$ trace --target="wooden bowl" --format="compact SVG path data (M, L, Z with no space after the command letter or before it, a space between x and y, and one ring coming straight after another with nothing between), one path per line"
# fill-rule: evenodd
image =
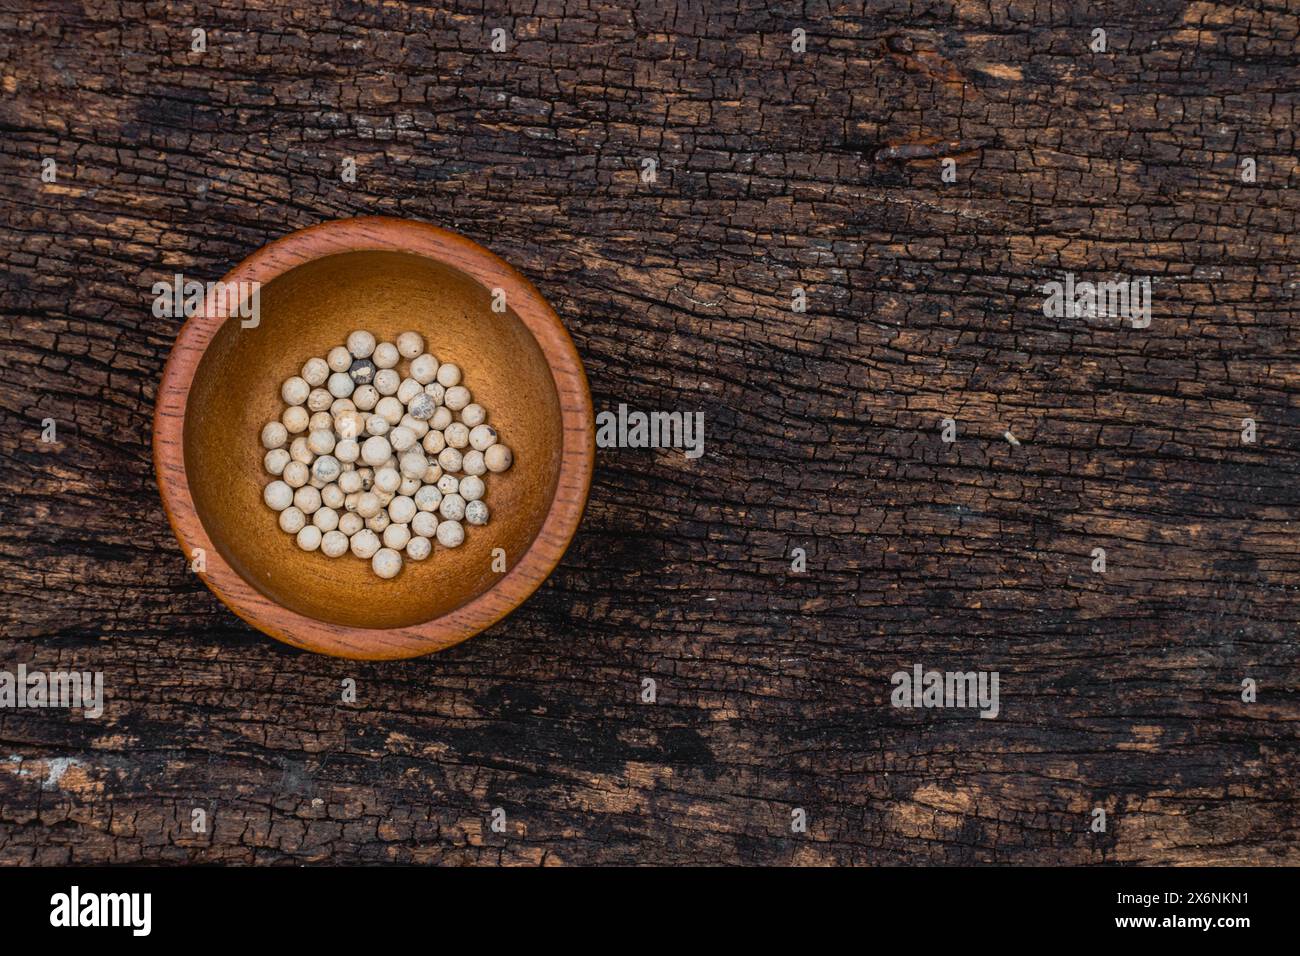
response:
M287 235L252 254L222 281L260 283L260 322L252 328L214 295L182 328L165 368L154 414L154 461L162 501L188 562L202 549L202 579L240 618L281 641L308 650L357 659L394 659L431 653L463 641L499 620L523 602L555 568L579 524L588 493L594 455L592 406L583 367L572 341L552 309L529 282L496 256L465 238L430 225L380 216L328 222ZM465 384L515 456L511 470L484 476L492 518L486 526L468 527L464 545L452 551L438 546L424 562L406 560L399 576L384 581L352 553L333 559L300 550L261 498L270 477L263 469L260 429L284 410L279 387L312 356L322 356L360 327L389 342L408 328L422 333L431 354L462 366ZM493 289L505 290L506 311L492 311Z

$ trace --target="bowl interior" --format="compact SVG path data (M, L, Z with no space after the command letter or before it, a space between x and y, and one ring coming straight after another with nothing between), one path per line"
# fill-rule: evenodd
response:
M555 492L561 464L562 424L558 393L544 355L526 325L511 311L493 312L490 291L459 270L421 255L381 251L333 254L295 267L261 287L259 326L244 329L236 317L225 322L213 338L195 372L185 410L183 448L191 495L206 532L231 567L253 587L288 609L328 623L364 628L399 628L427 622L469 602L501 580L500 548L507 568L524 554L542 527ZM467 527L464 545L450 550L435 544L433 556L422 562L406 560L399 576L385 581L372 573L369 562L348 554L334 559L300 550L262 500L262 489L273 478L264 471L260 429L284 411L279 387L311 357L324 355L358 327L392 342L401 331L418 330L431 354L462 367L463 381L515 456L510 471L484 475L491 517L487 526Z

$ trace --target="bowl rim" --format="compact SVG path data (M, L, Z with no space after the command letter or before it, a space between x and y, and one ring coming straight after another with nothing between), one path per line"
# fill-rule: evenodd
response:
M155 475L165 513L188 562L198 547L204 550L205 571L193 571L239 617L271 637L301 649L349 659L380 660L415 657L442 650L470 638L508 615L538 589L559 563L579 525L587 502L594 463L594 417L590 392L580 355L558 316L530 281L495 254L464 236L421 221L379 215L325 221L292 232L258 248L222 277L223 283L256 281L264 284L300 265L329 256L349 252L388 251L419 254L465 273L486 288L505 288L511 308L541 347L557 391L561 414L560 470L551 507L527 551L490 588L455 610L412 626L384 629L341 625L300 614L273 601L236 572L212 543L195 506L186 471L183 439L188 393L205 350L226 320L224 303L213 297L181 327L166 362L155 403L152 440Z

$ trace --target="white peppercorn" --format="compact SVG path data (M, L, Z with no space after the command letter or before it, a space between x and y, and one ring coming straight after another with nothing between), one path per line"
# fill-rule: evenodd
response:
M418 478L422 476L428 466L428 460L420 450L412 449L404 453L400 460L400 470L403 476Z
M312 387L302 378L298 376L292 376L284 381L281 388L281 395L286 404L291 406L302 405L306 402Z
M422 440L429 430L427 422L415 418L408 413L402 417L399 427L407 428L414 435L417 440Z
M436 358L426 353L419 356L412 360L410 366L410 376L422 385L428 384L435 379L438 369L438 362Z
M434 460L429 465L420 480L422 484L435 484L442 475L443 472L441 466Z
M367 358L373 353L376 347L376 337L366 330L355 330L348 335L346 342L348 352L355 358Z
M422 441L422 446L427 453L435 456L443 450L446 446L445 438L441 430L430 429Z
M398 425L405 413L405 409L401 402L391 396L387 396L378 401L374 411L379 415L391 426Z
M353 356L346 347L341 346L331 349L327 356L327 363L330 369L335 372L346 372L350 367L353 360Z
M462 466L462 470L465 474L479 476L483 475L487 470L483 457L483 453L478 450L472 450L463 454Z
M350 537L364 528L364 519L353 512L347 512L339 516L339 526L338 530L346 536Z
M369 417L366 413L354 410L342 410L332 418L332 429L340 439L358 439L365 430Z
M379 550L380 544L378 536L368 529L363 528L351 536L350 543L350 548L353 554L364 559L369 559Z
M402 561L400 554L390 548L382 548L374 554L372 562L372 569L377 576L383 579L390 579L394 577L401 571Z
M424 342L422 337L419 333L412 331L407 331L399 334L396 340L396 346L400 355L407 359L415 359L424 353Z
M304 551L310 552L316 550L320 546L322 539L322 534L321 530L313 525L306 525L297 532L296 539L298 546Z
M408 524L417 512L417 508L412 498L402 495L398 495L388 504L388 514L392 521L402 524Z
M444 437L448 446L458 449L463 449L469 445L469 439L470 431L462 422L453 422L444 429Z
M293 501L294 491L287 483L281 480L269 482L263 491L263 497L266 505L276 511L282 511L291 506Z
M399 551L406 546L411 536L408 526L403 523L391 522L384 530L382 534L382 540L385 546Z
M325 555L332 558L339 557L347 553L349 545L348 536L338 530L326 530L322 537L320 549Z
M365 384L355 389L351 397L357 408L362 411L370 411L374 409L381 396L373 384Z
M421 512L431 512L437 510L442 498L442 494L434 485L423 485L415 494L412 499Z
M310 415L308 427L308 433L323 430L333 431L334 423L333 416L327 411L318 411Z
M332 455L323 455L314 461L311 467L312 478L316 481L327 484L338 479L341 474L341 466L338 460Z
M295 534L305 526L306 518L302 511L295 506L290 506L280 512L278 522L281 530L289 534Z
M384 464L391 454L391 447L388 440L381 436L373 436L366 440L361 449L361 458L367 465L378 466Z
M436 487L443 495L457 493L459 486L459 480L453 475L445 474L436 481Z
M334 372L327 381L327 390L336 398L345 398L351 395L355 387L353 380L346 372Z
M315 458L315 454L311 451L307 441L307 437L305 435L296 437L290 445L289 449L289 453L292 460L309 466Z
M289 452L282 448L274 448L266 452L264 459L264 466L266 471L270 474L277 477L281 475L285 466L288 464L291 459Z
M488 522L489 516L489 509L485 502L481 500L472 500L467 503L465 509L465 520L468 524L478 526L484 525Z
M445 363L440 365L437 371L436 378L437 382L448 389L458 385L461 380L461 370L457 365L450 363Z
M405 552L408 558L413 560L420 561L427 559L432 552L432 545L428 537L420 536L412 536L406 545Z
M370 518L379 513L382 506L378 496L373 492L363 492L357 500L356 508L356 512L364 518Z
M382 534L390 524L391 520L386 511L381 509L378 513L366 519L366 527L377 534Z
M313 389L309 395L306 404L309 411L314 413L329 410L334 399L327 389L322 387Z
M445 397L445 388L435 381L425 385L423 390L433 401L437 405L442 405Z
M372 436L383 437L387 435L392 427L386 418L378 414L372 414L366 419L365 426L365 431Z
M400 355L396 346L387 342L383 342L376 345L371 357L375 365L380 369L393 368L399 363Z
M428 511L418 511L411 520L410 525L412 532L416 535L427 537L433 537L436 533L438 519L436 515Z
M457 385L447 389L443 402L444 406L453 411L460 411L469 405L472 400L471 392L463 386Z
M393 451L400 453L405 451L413 446L416 441L416 437L413 432L409 429L399 425L391 430L388 439Z
M362 491L362 481L360 473L355 471L344 472L340 474L338 482L340 489L346 495Z
M309 433L307 441L311 451L318 455L325 455L333 451L336 443L334 433L331 428L322 428Z
M497 443L498 436L496 431L491 425L481 424L470 430L468 437L470 447L480 452L484 452L493 445Z
M434 429L443 430L453 421L453 413L444 406L440 406L429 421L429 426Z
M327 362L319 357L309 358L303 366L300 374L302 379L312 388L321 386L327 380L330 370Z
M422 485L422 481L418 478L409 478L403 477L396 494L411 497Z
M401 477L397 470L386 467L376 470L374 481L374 487L380 491L389 492L393 492L397 490L400 485Z
M347 437L349 438L343 438L337 442L334 448L334 457L338 459L341 463L350 464L358 460L360 453L360 446L355 438Z
M408 401L408 413L414 418L421 421L427 421L435 414L437 406L431 397L421 391Z
M294 497L294 506L307 515L311 515L321 507L321 499L319 491L315 488L308 485L296 489Z
M307 484L310 477L310 473L307 465L299 461L291 461L285 468L282 474L282 480L292 488L297 489Z
M356 405L349 397L333 398L329 409L332 415L336 417L346 412L356 411Z
M338 513L333 508L327 507L322 504L312 515L312 523L323 532L331 531L336 529L338 525L339 519Z
M329 483L321 491L322 506L335 510L342 509L345 495L338 483Z
M504 472L511 467L513 456L509 447L499 443L491 446L484 452L484 461L489 471L496 473Z
M461 452L454 448L448 447L438 454L438 464L447 472L456 472L460 471L463 460Z
M470 502L482 498L485 492L485 484L481 478L476 476L466 476L460 479L459 484L458 493L465 501Z
M456 548L464 542L464 529L458 520L446 520L439 523L436 532L437 542L447 548Z
M423 393L423 386L414 379L410 377L403 379L394 396L405 405L409 405L415 398Z
M465 406L460 412L460 420L467 426L472 429L480 425L485 421L487 416L486 411L482 406L476 403L472 403Z
M439 513L444 519L458 521L464 517L465 511L465 501L458 493L445 494L439 507Z
M288 439L288 429L279 421L274 421L266 424L263 428L261 434L261 444L268 450L280 448Z
M291 406L286 408L281 417L281 422L289 434L297 434L306 431L309 421L309 414L303 406Z
M398 372L393 369L382 369L374 375L373 385L380 395L390 397L394 396L400 386L401 378Z

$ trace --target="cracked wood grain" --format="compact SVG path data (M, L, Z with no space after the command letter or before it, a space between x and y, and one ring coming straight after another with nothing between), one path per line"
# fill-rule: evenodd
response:
M211 4L0 3L0 576L0 664L103 670L109 700L98 722L54 711L0 711L0 862L937 863L1298 863L1297 531L1300 359L1296 62L1300 12L1294 3L1004 4L728 4L565 2L320 7L252 0ZM529 276L567 324L585 361L596 407L704 411L707 454L601 449L586 518L561 568L523 608L485 634L432 659L354 665L289 651L242 625L189 572L168 531L150 472L149 415L177 323L150 316L149 286L175 272L211 279L275 236L328 218L375 213L429 220L480 241ZM1045 319L1039 286L1064 274L1153 278L1151 328ZM1001 716L889 708L890 673L914 665L1001 672ZM936 146L959 153L957 183L941 183ZM207 53L190 53L190 26L207 29ZM1107 29L1108 53L1087 52L1093 27ZM506 53L487 50L494 26L511 33ZM807 809L809 833L788 832L794 807ZM960 423L955 445L938 441L943 417ZM1108 810L1108 832L1089 833L1092 808ZM790 574L792 548L808 550L808 572ZM657 681L658 703L638 703L644 677ZM208 833L190 832L192 809L208 811ZM506 809L507 833L489 830L491 808ZM39 441L45 417L58 421L58 443ZM340 703L345 677L358 681L358 703ZM1259 701L1241 702L1242 678L1259 682ZM793 28L807 29L807 53L790 52ZM1096 546L1107 549L1107 574L1089 571ZM1257 160L1257 182L1240 181L1242 158ZM1245 417L1258 421L1258 442L1240 442ZM790 311L794 287L807 290L808 312ZM343 158L357 160L356 184L340 181ZM657 181L641 182L642 159L658 160ZM43 158L57 160L56 182L40 181Z

